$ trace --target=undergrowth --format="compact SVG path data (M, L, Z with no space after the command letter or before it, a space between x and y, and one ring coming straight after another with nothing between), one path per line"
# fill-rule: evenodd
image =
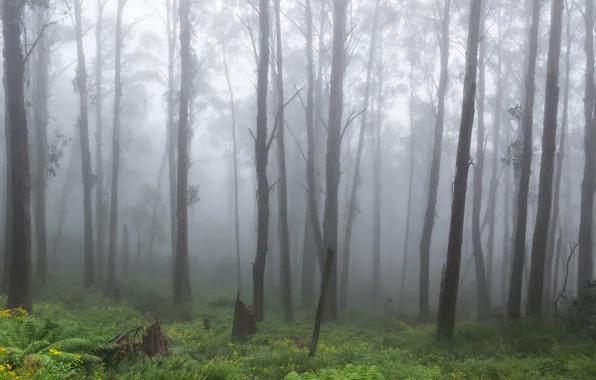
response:
M184 318L176 317L176 309L154 310L148 298L129 304L135 307L112 304L100 296L75 293L37 302L33 316L18 310L0 311L0 379L135 379L142 380L196 379L203 380L248 379L325 380L346 379L579 379L596 378L596 345L583 334L557 325L536 324L526 321L505 325L483 325L460 321L453 342L436 342L434 324L406 324L398 319L355 313L345 313L339 323L323 324L316 358L308 359L307 355L312 329L312 312L298 314L292 323L285 325L275 311L268 311L258 333L248 343L232 343L230 339L233 298L220 296L196 301L193 310L184 310ZM169 341L169 357L142 358L115 360L110 342L120 333L152 321L157 315L165 321L164 329ZM208 317L210 327L207 331L202 323Z

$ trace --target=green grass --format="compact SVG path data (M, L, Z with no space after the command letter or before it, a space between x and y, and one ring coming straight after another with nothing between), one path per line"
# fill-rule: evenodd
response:
M110 349L105 345L118 334L136 326L150 322L151 309L149 300L134 303L136 308L111 303L99 296L86 296L77 293L35 304L35 315L18 317L0 314L0 331L16 331L26 323L32 325L28 340L9 341L8 333L0 334L0 379L159 379L288 379L549 379L596 379L596 345L582 336L571 333L555 326L538 325L525 321L510 325L486 325L464 322L458 324L453 342L437 343L433 324L411 325L397 319L357 313L344 313L339 323L323 324L317 355L314 359L307 358L314 312L299 313L292 324L284 324L276 311L268 311L256 337L246 343L232 343L230 339L233 297L205 297L196 301L193 310L184 311L188 321L176 321L177 311L162 303L160 313L169 342L170 357L166 358L147 358L128 361L110 361L105 354ZM203 316L209 317L211 327L208 331L203 328ZM51 347L57 347L62 356L54 354Z

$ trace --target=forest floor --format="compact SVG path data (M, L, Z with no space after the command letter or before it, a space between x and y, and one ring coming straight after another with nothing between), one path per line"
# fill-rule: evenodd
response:
M149 298L132 303L123 301L116 305L99 296L76 293L62 298L36 302L33 315L16 312L0 311L0 379L137 379L141 380L170 379L388 379L596 379L596 344L586 338L552 326L535 325L526 321L511 325L486 325L464 322L458 324L453 342L436 342L434 324L407 324L395 318L343 312L340 322L323 325L316 358L306 358L312 333L313 313L299 313L291 324L284 324L277 312L269 310L255 337L247 343L232 343L230 339L234 297L212 297L196 301L187 321L175 321L172 309L161 303L163 328L169 342L169 357L119 359L107 354L106 344L122 333L137 326L148 325L156 314L147 311L155 301ZM204 318L209 319L209 329L204 329Z

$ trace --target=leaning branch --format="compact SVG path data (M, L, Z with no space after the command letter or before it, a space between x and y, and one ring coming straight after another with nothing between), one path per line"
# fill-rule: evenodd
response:
M54 24L56 24L56 22L51 22L43 25L43 26L30 48L27 52L24 58L23 63L24 64L27 62L29 57L38 43L42 36L46 28Z
M281 111L290 103L296 98L302 89L300 87L292 97L279 108L276 114L274 126L268 142L267 145L267 150L268 152L270 148L273 141L275 137Z

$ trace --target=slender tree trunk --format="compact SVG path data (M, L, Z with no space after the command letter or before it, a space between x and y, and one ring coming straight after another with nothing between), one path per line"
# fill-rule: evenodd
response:
M122 258L121 256L122 261L121 274L122 278L126 278L129 274L130 268L130 262L129 239L129 231L127 225L124 225L122 233L123 235Z
M508 290L507 286L510 273L510 262L512 243L512 234L510 228L510 205L512 194L511 190L512 186L512 172L511 168L505 168L505 189L503 207L503 217L504 221L503 232L503 240L502 251L503 263L501 277L501 303L505 311L506 306ZM509 143L511 139L511 126L509 120L506 125L506 141ZM508 81L506 78L504 86L507 87Z
M410 88L410 100L409 109L410 129L409 156L408 194L406 217L406 226L404 239L403 258L401 273L398 305L400 312L403 308L404 304L404 295L408 262L409 239L410 235L410 225L412 202L412 190L414 170L414 87L414 78L413 74L414 70L414 62L410 62L410 72L409 76Z
M44 31L44 26L47 22L47 9L43 7L39 10L38 25L38 29L41 34L36 45L37 55L35 63L36 67L35 82L35 92L33 100L34 104L33 110L35 122L36 164L34 194L34 207L35 229L37 256L37 275L38 279L42 284L46 283L48 270L47 259L46 213L47 165L48 148L47 135L48 112L47 108L48 96L49 56L49 46L48 39Z
M116 259L118 224L118 187L119 177L121 148L120 143L121 129L120 120L122 91L121 70L122 30L122 15L124 6L126 0L118 0L117 9L115 52L114 102L113 115L112 150L112 166L111 189L110 214L109 239L109 251L107 275L107 295L113 298L116 287ZM124 274L127 268L122 268Z
M258 204L257 219L257 241L255 261L253 265L253 311L257 322L264 320L264 286L269 226L269 182L267 176L268 155L269 149L267 139L267 103L269 60L270 53L269 44L269 0L260 0L259 7L259 30L260 28L258 79L257 88L257 114L255 148L255 154L257 181L257 200Z
M180 52L181 72L180 105L178 132L177 183L176 206L177 223L176 248L174 262L173 293L173 300L176 305L189 304L191 300L191 295L189 271L188 244L188 209L189 205L187 201L188 177L188 168L189 160L188 156L189 124L189 101L192 83L191 63L191 36L190 13L190 0L181 0L179 12L180 18Z
M578 272L577 285L578 293L583 292L585 286L593 277L592 234L593 223L594 193L596 185L596 158L594 152L596 137L594 118L595 91L594 82L594 50L593 43L594 5L593 0L586 0L584 13L585 25L585 46L586 58L585 81L584 112L585 123L584 138L584 149L585 161L581 191L580 225L579 230L578 263Z
M456 162L456 172L453 187L453 195L447 259L441 287L437 327L437 334L438 338L452 339L454 329L461 257L461 251L463 231L468 174L470 159L471 136L474 120L474 107L476 92L476 78L478 62L478 48L480 36L481 0L473 0L470 7L466 56L466 66L459 137Z
M276 136L277 151L278 155L279 190L278 194L279 214L280 279L282 304L284 308L284 318L286 322L290 322L293 318L290 257L290 243L288 217L287 186L287 179L284 134L285 136L284 98L283 75L283 56L282 45L280 0L275 0L276 27L277 63L277 94L278 108L275 123L277 123Z
M7 309L20 307L30 312L32 311L31 258L30 189L28 135L25 102L24 75L25 66L21 41L21 34L23 3L11 1L4 1L2 5L2 20L4 44L5 98L6 127L8 130L6 142L7 148L7 161L10 167L11 174L8 178L8 198L11 202L11 240L6 255L10 255L8 287Z
M239 215L238 188L238 157L236 131L236 122L235 103L233 90L230 78L226 55L225 41L222 45L223 59L225 73L230 99L230 108L232 119L232 141L234 189L234 219L235 241L237 268L237 287L239 291L241 288L241 269L240 246Z
M378 74L377 89L377 105L376 110L377 116L374 124L376 127L374 131L373 164L373 254L373 301L378 304L381 299L381 224L381 183L382 161L381 143L382 121L382 112L384 100L383 95L383 73L382 52L380 51L376 53L379 57L379 61L377 65ZM379 42L379 51L382 45L382 41Z
M353 175L347 214L346 230L344 235L343 262L341 270L341 276L339 306L342 310L347 307L348 289L348 282L350 263L350 252L352 233L353 227L356 217L359 212L358 205L358 190L361 182L360 169L366 131L367 116L369 104L370 91L374 61L374 56L379 15L379 0L375 0L374 18L371 35L371 40L369 50L369 57L367 67L364 97L363 111L360 117L361 121Z
M552 304L556 299L556 298L559 293L558 283L559 275L560 270L559 269L562 258L562 233L561 229L559 229L557 241L556 254L554 272L553 276L554 278L554 283L551 290L553 294L549 294L549 300ZM549 307L549 313L552 308L553 307Z
M513 254L512 271L509 290L508 309L508 318L517 319L521 314L521 305L526 244L526 234L528 207L528 198L532 161L532 141L534 92L537 51L540 8L540 0L533 0L532 23L530 30L528 64L525 79L525 96L522 119L523 139L523 149L521 161L521 170L517 201L514 248Z
M176 238L177 234L176 221L176 210L177 206L176 197L176 158L175 154L176 148L176 137L175 112L175 74L174 74L176 54L176 37L178 26L178 20L179 8L176 0L166 0L167 14L168 50L168 102L167 106L168 118L168 123L167 128L168 132L166 141L168 156L170 204L170 238L172 260L174 260L176 253Z
M556 158L556 168L555 185L553 197L553 211L549 229L550 231L547 242L547 251L544 284L544 300L542 313L544 317L549 318L553 309L553 304L554 298L551 293L556 294L556 277L558 274L558 261L556 262L555 279L555 288L554 293L551 285L553 280L552 266L555 255L555 239L559 228L560 198L562 175L565 143L566 139L566 131L568 120L569 87L571 67L571 27L570 6L567 6L566 33L565 77L563 100L563 105L559 143L559 147Z
M444 4L441 27L440 55L440 70L439 87L437 93L438 100L436 121L434 133L434 143L430 171L430 177L426 210L424 218L420 244L420 265L419 288L419 317L424 320L430 316L430 253L432 234L435 220L437 196L440 174L442 143L443 138L445 107L445 98L448 82L449 44L449 32L450 10L451 0L445 0Z
M489 193L489 226L487 248L487 280L489 296L492 298L493 291L494 257L494 246L496 215L496 205L497 207L499 177L497 173L500 160L500 136L502 109L503 86L502 81L502 44L499 42L497 57L497 84L494 115L493 138L493 149L491 175L492 175ZM498 39L502 40L501 15L501 7L498 10Z
M156 192L154 196L152 207L151 220L149 227L148 246L147 261L151 262L154 256L154 252L155 236L158 232L157 230L158 226L158 209L161 202L161 186L166 160L168 153L167 146L158 171L156 187ZM166 135L170 132L166 131Z
M82 167L83 189L84 227L85 252L84 255L84 288L89 289L95 285L95 272L93 250L92 202L91 195L93 183L91 163L91 157L89 145L88 110L88 100L86 62L84 52L82 18L81 0L74 0L75 26L75 30L77 46L77 91L79 95L79 117L78 122L80 130L80 140Z
M487 283L480 227L480 215L482 200L482 187L484 167L484 145L485 137L484 114L485 92L485 65L486 47L485 43L486 37L479 44L478 73L478 116L477 114L478 125L476 147L476 160L474 164L473 196L472 229L472 239L474 263L477 286L477 309L479 321L484 321L488 319L490 315L490 304L488 287ZM480 30L483 35L486 34L485 25L486 11L485 2L481 1Z
M103 58L102 46L103 30L103 11L107 0L97 0L98 14L95 32L96 42L95 72L96 76L95 81L95 94L96 140L96 193L96 231L97 269L97 279L100 284L103 284L105 279L105 265L104 261L105 249L105 235L104 182L103 156L102 149L103 131L102 108L103 103L102 82Z
M552 202L553 180L556 145L557 113L558 109L559 91L558 86L562 28L563 0L553 0L551 11L551 19L549 39L549 47L547 63L547 74L545 94L544 123L542 143L542 153L539 182L539 189L536 221L533 238L527 310L528 315L540 316L542 312L544 291L544 284L547 244ZM549 269L548 276L552 273Z
M331 68L329 114L327 145L326 178L326 195L323 228L323 246L337 253L338 233L338 215L341 142L342 116L344 99L343 98L343 85L345 66L345 42L348 0L333 0L333 42ZM332 262L327 308L325 319L334 320L338 318L337 280L338 258Z

